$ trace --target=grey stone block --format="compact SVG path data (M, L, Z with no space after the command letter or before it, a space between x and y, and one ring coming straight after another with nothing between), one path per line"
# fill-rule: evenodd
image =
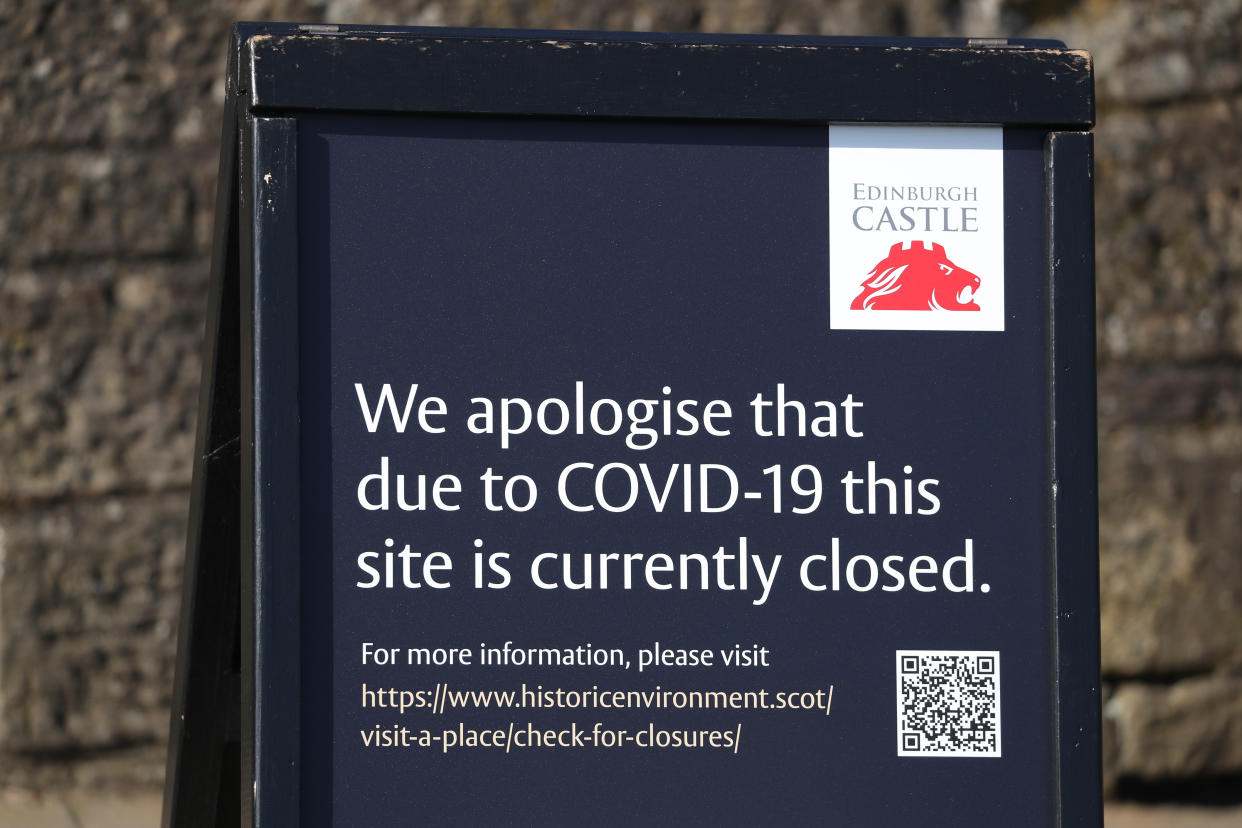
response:
M1146 780L1183 780L1197 776L1225 776L1242 774L1242 677L1221 675L1188 679L1166 686L1131 684L1120 687L1106 705L1105 713L1116 729L1119 755L1117 769L1119 774Z
M206 286L205 263L172 266L158 263L112 264L11 273L0 285L0 452L0 505L34 499L95 496L116 490L145 491L188 486L192 460Z
M1207 428L1194 423L1128 425L1101 435L1101 594L1103 669L1106 675L1118 678L1214 671L1218 667L1242 665L1242 554L1242 528L1237 521L1237 504L1242 488L1242 425L1235 422Z
M179 590L189 493L175 491L157 495L79 499L22 510L0 509L4 564L0 584L0 749L8 753L91 750L161 742L166 739L178 616Z

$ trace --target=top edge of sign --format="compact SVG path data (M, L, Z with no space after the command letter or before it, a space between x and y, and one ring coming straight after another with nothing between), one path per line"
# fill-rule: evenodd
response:
M1094 124L1093 70L1090 55L1049 39L881 38L515 30L238 23L233 30L237 68L232 87L257 115L286 111L386 112L415 114L721 120L808 123L846 122L971 123L1087 128Z
M235 29L243 38L256 35L322 36L326 35L424 38L531 40L573 42L649 42L664 44L699 45L834 46L840 47L969 48L1044 50L1068 50L1064 41L1048 38L840 36L784 34L757 34L556 29L522 29L421 26L392 26L357 24L313 24L250 22L235 23Z

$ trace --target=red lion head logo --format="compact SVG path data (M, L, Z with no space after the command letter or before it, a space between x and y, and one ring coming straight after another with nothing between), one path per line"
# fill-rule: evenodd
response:
M891 246L887 257L876 265L861 285L862 289L851 305L851 310L934 310L977 311L981 308L972 300L981 283L978 276L948 260L943 246L937 243L911 242L907 248L900 242Z

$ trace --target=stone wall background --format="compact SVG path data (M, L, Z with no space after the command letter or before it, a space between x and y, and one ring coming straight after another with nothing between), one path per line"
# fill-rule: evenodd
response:
M246 0L232 3L195 0L0 0L0 787L157 787L162 783L193 445L227 32L232 20L836 34L1046 36L1095 53L1100 103L1096 166L1100 411L1101 557L1107 784L1115 795L1242 800L1242 121L1242 0L733 0L461 0Z

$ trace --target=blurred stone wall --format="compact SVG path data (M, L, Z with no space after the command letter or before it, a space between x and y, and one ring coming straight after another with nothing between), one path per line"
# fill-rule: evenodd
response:
M1098 74L1097 203L1101 472L1101 554L1107 778L1122 793L1159 789L1193 795L1205 785L1242 779L1242 228L1242 0L934 0L529 0L265 2L0 0L0 786L159 784L162 777L190 476L228 23L236 19L827 34L1050 36L1095 53Z

